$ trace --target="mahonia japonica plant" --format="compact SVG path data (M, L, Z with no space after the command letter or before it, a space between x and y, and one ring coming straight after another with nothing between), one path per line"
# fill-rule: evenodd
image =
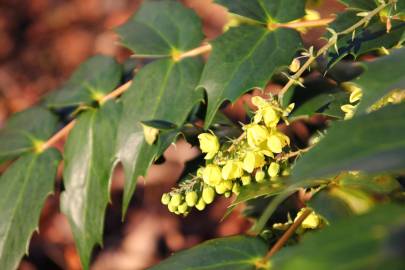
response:
M237 206L244 204L243 215L254 224L248 234L210 240L191 249L177 253L149 269L328 269L404 269L405 197L405 64L405 0L339 0L346 8L335 16L322 18L317 10L326 1L302 0L214 0L228 10L229 20L220 36L207 42L203 34L201 20L193 10L174 0L145 0L138 11L124 24L116 29L122 45L135 53L124 65L110 57L97 55L84 62L64 85L47 95L35 106L11 116L0 132L0 161L2 173L0 180L0 270L17 269L39 220L44 201L53 192L59 164L63 161L63 189L60 196L61 212L68 218L83 269L90 269L93 246L102 244L105 211L109 201L109 190L114 169L121 162L125 177L122 210L124 219L139 176L145 176L148 169L181 134L192 144L199 144L203 161L185 170L188 174L160 199L173 214L186 216L195 208L201 212L219 196L231 197L228 214ZM246 120L237 123L226 118L221 110L224 101L234 102L243 95L251 97L252 108L246 108ZM313 27L325 27L327 31L320 42L301 39ZM54 146L68 134L62 155ZM296 125L305 128L305 138L298 136ZM271 83L281 88L270 92L265 88ZM209 53L206 61L200 56Z

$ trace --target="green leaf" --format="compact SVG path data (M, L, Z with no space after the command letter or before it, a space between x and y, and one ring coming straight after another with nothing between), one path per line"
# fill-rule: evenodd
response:
M192 270L253 270L258 269L256 265L265 255L267 251L267 246L263 239L244 236L234 236L236 237L223 238L211 240L187 250L177 253L154 267L150 268L150 270L171 270L175 269Z
M285 189L285 187L283 186L273 187L269 182L265 182L263 183L252 183L246 186L242 186L240 192L240 193L232 203L231 206L234 206L241 203L263 196L271 196L279 194L279 193Z
M111 57L98 55L93 57L92 57L80 65L78 69L73 74L69 80L59 89L49 94L45 99L45 103L49 107L57 109L65 107L83 105L89 105L94 102L100 100L103 96L116 88L120 82L122 74L122 66Z
M180 127L182 126L193 106L202 100L202 92L194 90L200 77L203 64L200 58L189 58L178 62L174 62L170 59L162 59L151 63L142 68L135 78L129 89L123 96L123 114L119 125L117 155L124 167L126 182L125 180L123 207L124 214L135 189L137 179L140 176L144 176L147 170L156 157L168 147L178 133L176 132L162 132L159 136L159 140L152 145L145 143L141 121L157 120L161 120L172 123Z
M321 108L325 108L328 105L335 100L335 98L333 94L329 93L324 93L326 94L320 94L309 100L304 103L296 109L290 114L290 117L294 119L295 118L303 116L311 116L319 112Z
M148 121L141 121L141 123L149 127L155 128L161 130L169 130L176 129L177 127L177 125L167 121L161 120L152 120Z
M294 247L288 247L283 249L272 257L270 261L273 269L288 270L292 269L309 270L317 270L333 268L338 270L343 269L405 269L405 263L403 256L403 237L405 230L405 212L402 206L391 205L384 205L376 208L369 214L345 219L337 223L318 232L305 235L300 244Z
M389 49L399 44L405 31L405 23L396 21L392 21L392 27L391 32L387 33L385 24L381 22L379 18L374 17L365 28L358 30L353 38L352 34L348 34L343 36L339 36L338 45L338 52L336 52L334 47L329 50L329 66L331 66L344 57L350 54L356 57L362 54L384 47ZM361 18L356 15L358 11L350 10L338 15L337 19L329 26L337 32L342 31L351 26L361 19Z
M345 202L338 198L334 197L329 194L328 189L323 189L318 192L307 202L307 206L313 209L316 213L320 215L326 219L330 225L334 225L338 221L346 219L354 214L352 210Z
M338 0L347 6L351 9L355 9L367 11L370 11L376 8L377 7L376 3L372 0Z
M345 187L355 188L364 190L368 192L381 195L390 193L399 188L400 188L400 185L396 179L392 176L387 174L377 175L366 175L361 173L357 174L346 173L339 176L339 185Z
M42 207L47 196L53 192L54 186L54 179L60 159L60 153L53 149L49 149L41 154L29 153L22 156L6 170L0 179L0 269L16 269L23 255L28 252L28 246L31 235L34 230L38 230L38 223Z
M109 191L111 176L114 165L116 134L120 113L120 105L112 101L103 105L98 109L90 109L79 116L73 129L69 135L65 148L64 167L64 182L65 190L61 196L61 210L68 217L76 244L81 260L84 269L88 269L91 255L92 248L96 244L102 244L104 217L105 210L109 200Z
M5 161L15 158L22 154L33 150L36 142L48 139L56 130L58 122L57 116L46 109L41 107L33 107L13 115L7 122L4 128L0 130L0 164Z
M232 28L213 42L213 50L205 67L202 76L199 86L205 89L208 95L208 106L205 124L205 128L208 128L218 109L222 102L226 100L234 101L242 94L255 87L264 88L276 70L282 66L290 63L301 43L299 35L296 31L288 29L280 29L271 32L264 28L255 26L240 26L242 27Z
M283 23L287 22L303 17L305 14L305 1L295 0L248 0L250 1L242 0L214 0L219 4L224 6L229 9L230 12L264 23L270 22L276 22Z
M318 178L334 175L342 171L356 170L373 173L405 169L405 140L403 134L405 130L405 104L400 105L389 106L371 114L358 116L350 120L335 123L328 131L324 138L308 152L301 157L296 163L292 170L292 176L295 182L303 179Z
M175 1L149 1L144 3L136 14L126 23L117 29L118 34L120 35L122 44L136 53L136 55L149 56L167 56L171 55L174 49L178 51L186 51L198 47L203 39L202 26L199 18L192 10L185 7L181 4Z
M387 56L379 58L371 62L364 62L365 71L359 78L353 81L355 83L363 90L363 96L359 105L355 113L364 113L375 103L393 90L398 89L405 89L405 48L393 50L391 54Z

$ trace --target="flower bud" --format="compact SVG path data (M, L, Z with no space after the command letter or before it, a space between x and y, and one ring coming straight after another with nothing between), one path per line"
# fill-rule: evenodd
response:
M144 137L146 142L150 145L151 145L155 142L157 138L159 133L159 129L154 128L143 124L141 124L143 128Z
M212 203L215 197L215 190L211 187L207 186L203 188L202 195L203 201L207 204L208 204Z
M224 194L227 190L227 189L224 183L222 182L224 181L221 182L217 185L215 186L215 190L217 194Z
M192 207L197 203L198 197L197 193L195 191L191 191L186 193L185 199L187 206Z
M250 175L246 175L241 177L242 185L245 186L250 184L251 182L251 177Z
M203 199L201 198L200 198L197 203L195 207L200 211L204 210L206 206L206 205Z
M219 150L220 145L219 144L218 138L214 135L209 133L203 133L198 136L198 137L200 144L200 148L203 153L207 153L207 156L206 154L205 159L212 159Z
M238 183L234 183L232 188L232 192L237 195L239 195L240 191L240 184Z
M229 191L228 191L223 195L227 198L228 198L233 194Z
M164 205L168 205L171 199L170 195L168 193L164 193L161 198L161 203Z
M257 172L256 170L255 178L256 182L261 183L264 181L265 176L265 172L262 170L258 170Z
M275 162L271 162L268 169L268 173L270 177L276 177L278 174L280 170L280 166L279 164Z
M225 165L222 169L222 178L226 180L230 179L234 179L239 178L243 175L243 171L242 167L243 165L241 161L228 160Z
M187 212L188 208L187 203L185 202L183 203L180 205L179 205L177 209L180 214L185 214Z
M181 194L177 194L179 193L172 195L171 199L169 204L170 204L177 207L178 206L181 204L182 198Z
M222 179L221 174L221 170L217 165L211 164L209 164L204 168L203 173L203 179L205 183L211 186L215 186L215 185L219 184Z
M289 67L290 71L294 73L298 71L300 68L300 64L301 66L299 59L295 58L292 62Z
M168 205L168 210L173 213L177 211L177 206L170 202Z

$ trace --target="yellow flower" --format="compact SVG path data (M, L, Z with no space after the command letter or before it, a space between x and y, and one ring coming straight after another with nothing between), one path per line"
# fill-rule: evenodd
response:
M152 145L157 139L159 133L159 129L154 128L143 124L140 125L144 128L143 129L144 137L146 142L150 145Z
M251 100L253 104L254 105L260 109L264 107L268 106L269 103L266 100L259 96L253 96Z
M243 161L243 169L248 172L251 173L252 173L255 168L262 167L265 163L265 161L263 153L256 151L251 151L247 152L245 157Z
M269 136L269 133L266 127L261 125L255 124L249 124L244 127L246 131L247 137L247 141L250 147L259 147L266 141L268 136Z
M213 164L209 164L203 169L203 173L202 177L205 183L211 186L214 186L221 182L222 178L221 177L221 169L217 166Z
M290 144L290 142L289 137L277 131L273 131L271 135L269 137L267 141L267 146L271 152L272 151L274 153L280 153L282 152L282 148Z
M225 165L222 169L222 178L226 180L229 180L239 178L243 175L243 171L242 166L243 168L243 163L239 161L229 160L228 160Z
M268 169L268 173L270 177L274 177L277 176L280 170L280 166L279 164L275 162L271 162Z
M315 229L319 227L321 223L321 221L320 217L313 212L310 214L309 214L307 218L302 222L301 227L305 229ZM294 222L302 215L305 210L305 208L302 208L297 214L296 218L295 218Z
M206 154L205 159L212 159L219 150L220 145L219 144L218 138L214 135L209 133L203 133L198 136L198 137L200 144L200 148L203 153L207 153L207 156Z
M267 127L276 127L280 119L280 115L279 114L273 107L270 103L266 101L262 98L258 96L256 96L252 98L252 102L256 107L257 105L258 109L255 113L254 119L254 123L258 123L263 119L264 122Z

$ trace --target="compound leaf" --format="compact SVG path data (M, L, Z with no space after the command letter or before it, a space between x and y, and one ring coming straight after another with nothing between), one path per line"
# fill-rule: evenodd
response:
M257 269L257 265L267 252L267 245L262 239L258 238L243 236L234 236L236 237L223 238L211 240L187 250L175 254L171 257L150 269L151 270L170 270L175 269L196 270L200 269L209 270L252 270Z
M38 223L42 207L47 196L53 192L54 186L54 180L60 159L60 153L53 149L50 149L40 154L34 153L28 153L22 156L12 164L0 178L0 269L16 269L20 261L22 256L28 252L28 245L32 232L38 229Z
M75 106L87 104L88 105L101 99L106 94L110 92L117 87L120 82L122 74L122 66L111 57L99 55L92 57L80 65L78 69L74 72L68 82L67 82L59 89L51 93L46 97L45 102L48 107L57 109L71 106Z
M192 10L185 7L181 4L175 1L154 1L145 2L137 13L126 23L118 28L117 31L121 38L122 44L136 53L136 55L151 56L167 56L171 55L174 49L178 51L186 51L199 46L203 38L201 23L199 18Z
M84 269L88 269L92 249L95 244L102 244L104 217L105 210L109 200L109 191L111 174L114 164L116 133L121 109L120 104L111 101L96 109L90 109L79 116L75 125L69 136L65 146L64 171L64 182L65 190L61 196L61 208L63 213L68 217L81 260Z
M182 126L193 106L202 100L202 92L194 90L200 77L203 64L200 58L189 58L176 63L170 59L162 59L151 63L142 68L135 78L130 88L123 96L123 112L119 127L117 145L117 157L123 164L126 178L124 190L124 197L123 208L125 212L135 188L137 178L144 175L154 159L168 147L177 134L177 132L168 131L166 132L161 131L158 141L151 145L145 142L141 122L153 120L162 120L178 126Z
M205 124L205 128L208 128L218 109L222 102L226 100L234 101L242 94L255 87L264 88L267 83L277 69L290 63L301 43L299 35L296 31L288 29L280 29L273 31L268 31L265 27L247 26L232 28L213 42L213 50L207 64L206 63L199 86L205 89L208 95L208 106Z

